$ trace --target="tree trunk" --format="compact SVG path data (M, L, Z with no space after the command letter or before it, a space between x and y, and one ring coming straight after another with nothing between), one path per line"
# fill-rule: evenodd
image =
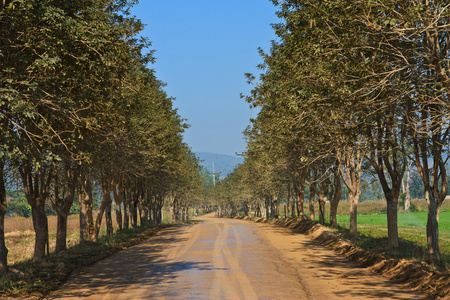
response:
M357 207L361 191L360 192L361 175L362 163L364 159L361 148L355 147L357 148L347 147L341 150L337 151L337 157L339 165L338 169L342 179L347 187L350 205L350 235L357 235ZM363 142L359 140L358 145L363 144Z
M5 243L5 230L4 226L5 220L5 215L6 214L1 211L0 212L0 275L4 274L8 272L8 267L7 260L8 250ZM3 209L4 208L0 208L2 211Z
M319 208L319 223L323 225L324 223L325 225L325 210L326 202L327 198L325 196L322 191L320 191L318 196Z
M94 228L94 241L98 241L103 215L108 213L108 206L109 208L109 213L110 215L111 205L110 185L110 181L104 176L102 179L102 190L103 198L99 209L97 214L95 223Z
M157 224L161 224L163 219L163 213L162 209L164 204L164 200L162 196L158 199L157 208L156 220Z
M117 184L113 184L112 187L113 192L114 196L115 206L116 221L118 225L119 230L121 231L123 227L122 214L122 205L125 201L125 189L123 176L121 176Z
M4 169L4 165L3 161L0 165L0 275L4 274L8 272L8 268L7 261L8 250L5 243L5 229L4 225L5 223L5 216L7 209L6 191L5 186Z
M62 207L56 211L57 213L57 226L56 241L55 252L58 253L67 249L67 229L68 211L64 210L66 209Z
M296 204L296 202L293 198L291 204L291 215L294 219L296 216L295 210Z
M445 199L447 192L447 174L446 165L442 157L443 150L442 145L437 137L433 136L432 140L433 144L429 146L428 142L426 138L414 140L415 164L422 179L425 191L425 196L428 206L428 216L426 229L427 239L427 251L430 262L438 266L441 266L442 262L439 246L439 227L438 227L440 207ZM429 152L425 151L429 147L432 149L432 153L429 157ZM433 162L431 167L428 165L431 158Z
M93 205L92 188L87 190L87 194L85 196L84 204L86 211L86 220L87 230L88 236L91 240L95 238L95 230L93 214Z
M80 241L89 240L94 240L95 238L94 222L93 217L93 208L92 185L91 180L86 177L84 177L78 185L78 195L80 210Z
M89 180L86 180L79 185L78 194L80 210L80 240L82 241L95 239L95 235L93 215L93 207L92 188Z
M56 242L55 253L58 253L67 249L67 217L68 216L63 213L59 213L57 216L57 231Z
M84 242L84 241L88 240L87 222L86 209L84 202L86 195L80 185L78 189L78 196L79 208L80 212L79 214L80 238L80 242Z
M138 205L138 211L139 221L141 226L145 226L146 224L145 225L145 220L143 216L143 211L141 207L141 206Z
M150 222L152 225L157 223L157 197L156 195L152 195L148 200L150 204L149 214Z
M305 177L300 177L302 178L297 178L296 182L293 183L295 193L297 198L297 215L300 217L304 216L304 205L305 185Z
M172 205L173 211L173 217L174 221L178 222L181 218L180 209L179 201L178 198L175 197L173 201L173 207Z
M244 216L247 216L245 217L249 216L249 213L250 209L247 203L245 203L244 206Z
M103 200L97 213L97 214L94 226L94 234L93 239L94 241L98 241L100 230L104 212L105 212L106 206L107 205L105 201Z
M274 197L272 201L273 212L273 216L274 218L278 218L279 217L279 213L278 198L276 197Z
M183 205L182 208L182 214L181 218L182 222L185 222L187 219L187 210L186 206Z
M441 260L442 261L440 252L439 243L439 232L438 221L439 209L433 195L426 191L425 194L428 204L428 215L426 228L427 240L427 247L429 259L430 262L440 264Z
M260 209L260 215L259 217L263 218L267 218L267 210L265 204L266 206L266 201L261 199L259 199Z
M69 213L75 197L75 190L77 185L78 177L78 172L79 166L75 163L74 167L70 162L65 162L64 166L64 170L65 176L67 183L67 196L60 198L58 194L58 175L56 172L55 185L55 194L54 201L52 205L57 214L57 228L56 241L55 252L58 253L67 249L67 221Z
M402 186L404 195L405 193L404 209L405 211L409 210L411 204L410 200L410 180L411 168L412 162L408 165L405 183L403 179L402 182Z
M410 188L410 184L409 179L406 184L405 196L404 209L405 211L409 209L411 205Z
M123 228L122 217L122 210L121 205L120 205L116 203L115 209L116 217L116 221L118 225L118 229L120 232Z
M114 231L113 227L112 218L112 202L110 201L106 207L105 213L106 229L106 234L109 238L113 236L113 231Z
M143 202L142 197L139 202L139 207L140 225L143 226L147 226L148 224L148 209L146 205Z
M132 228L136 228L138 225L138 202L136 194L135 197L131 199L130 204L131 223Z
M262 217L262 210L261 201L259 200L257 200L257 202L255 210L255 217Z
M334 192L333 197L330 198L330 222L332 227L337 228L337 214L338 204L339 204L342 192L342 187L339 174L335 174L334 177Z
M123 227L125 230L129 229L129 219L130 217L128 211L129 203L129 199L128 199L125 197L123 208L124 212L123 221Z
M51 167L45 169L37 168L33 171L33 167L27 164L20 166L19 168L19 172L21 176L24 191L28 204L31 205L33 226L35 233L35 245L33 257L33 261L38 261L44 259L46 255L49 251L48 222L45 210L45 203L49 193L49 188L53 172Z
M398 228L398 196L396 200L395 200L393 196L390 196L386 198L387 204L387 214L388 236L388 245L392 247L398 247L399 245Z
M315 193L313 188L310 188L310 193L309 206L310 218L311 220L315 220L315 214L314 203Z
M399 246L398 227L398 200L400 195L400 191L402 187L403 176L406 168L406 164L403 159L398 157L394 150L389 149L390 156L384 153L376 152L372 150L370 158L370 161L379 179L386 200L387 208L388 245L395 248Z
M32 215L33 225L35 232L35 244L33 257L33 261L39 261L45 258L46 254L46 250L48 251L48 222L45 210L45 200L41 198L37 198L39 199L35 199L35 203L31 206L32 210Z
M359 196L355 195L354 193L350 193L350 190L349 192L350 212L350 226L349 233L352 235L356 235L357 233L357 207L359 200Z

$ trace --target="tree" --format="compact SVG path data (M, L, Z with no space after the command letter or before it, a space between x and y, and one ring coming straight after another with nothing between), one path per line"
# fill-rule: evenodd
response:
M0 165L0 274L4 274L8 271L7 258L8 250L5 244L5 237L4 220L7 208L6 197L6 192L4 178L4 165Z
M375 55L365 57L366 61L382 59L385 68L368 68L362 77L367 81L363 93L372 97L372 102L386 109L392 106L404 108L404 113L396 116L404 125L398 126L399 130L394 134L400 141L405 139L402 132L406 131L409 142L412 146L410 157L421 175L428 204L427 238L430 261L437 263L441 260L439 250L438 223L439 208L444 200L447 191L445 157L446 147L449 136L447 117L448 113L448 81L449 75L447 67L448 31L448 3L444 1L373 1L361 3L357 13L353 19L355 24L360 24L360 35L364 32L368 41L363 49L367 52L372 51ZM374 51L375 42L380 46ZM400 151L399 147L394 151Z
M48 251L48 233L45 206L50 198L58 215L57 252L66 249L65 235L67 216L74 201L75 190L78 185L79 197L86 195L86 201L79 201L86 212L90 233L95 235L92 217L92 183L94 178L103 177L104 198L96 224L98 229L105 208L110 222L109 211L112 204L108 197L112 191L116 191L117 218L122 220L120 208L126 201L124 185L125 178L132 185L141 187L144 182L151 183L153 187L127 193L147 197L152 213L152 220L160 221L162 203L167 187L161 178L171 177L187 149L182 143L181 134L186 126L172 107L172 100L162 90L163 85L146 66L153 58L151 50L146 56L140 52L149 45L148 41L136 37L142 28L141 21L127 16L131 2L125 1L32 1L3 1L1 8L2 36L0 52L4 59L1 64L1 111L2 139L0 158L2 167L7 161L20 173L28 203L31 205L36 237L34 260L42 259ZM1 197L0 215L4 217L5 203ZM0 250L4 249L2 239L2 222L0 228ZM6 251L1 251L1 263L6 259ZM112 223L108 222L108 233L112 232ZM84 229L83 213L80 220Z
M337 153L343 154L342 147L353 147L351 138L346 137L348 129L346 117L353 112L348 106L351 101L344 98L349 95L349 84L335 85L341 73L336 70L336 65L346 65L332 60L325 56L329 54L328 44L323 43L331 32L324 32L324 26L319 26L316 16L320 16L323 11L300 1L286 1L282 3L274 1L282 10L277 14L284 19L283 23L274 25L275 31L281 41L273 44L269 55L261 52L264 62L260 67L265 70L256 86L246 99L252 106L261 108L258 118L253 121L253 135L259 137L260 148L276 159L276 162L292 170L291 175L298 200L299 214L302 214L302 204L305 189L304 185L305 179L309 178L311 205L315 192L320 193L322 212L324 200L328 195L328 189L331 185L327 170L332 168ZM247 75L250 81L256 80L254 76ZM322 185L324 192L320 190L316 184ZM327 166L319 168L322 162ZM344 156L340 155L342 162Z

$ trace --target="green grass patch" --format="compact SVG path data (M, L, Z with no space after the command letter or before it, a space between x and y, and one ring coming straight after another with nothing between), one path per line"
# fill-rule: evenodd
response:
M389 248L387 244L387 216L384 214L358 215L358 236L351 239L358 245L366 249L377 252L382 252L394 258L402 258L423 261L427 261L427 255L425 250L427 246L426 235L427 211L421 211L413 213L402 213L398 214L398 228L400 240L400 247L396 249ZM450 211L443 211L440 215L439 227L440 241L440 248L444 263L450 266ZM338 216L338 223L341 230L347 231L349 227L349 216Z

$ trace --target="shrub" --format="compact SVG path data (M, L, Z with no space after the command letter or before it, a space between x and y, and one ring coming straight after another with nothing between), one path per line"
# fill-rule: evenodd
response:
M27 217L31 216L31 208L29 204L28 204L24 195L20 194L16 197L10 197L8 202L7 205L7 213L12 214L16 214L23 217Z

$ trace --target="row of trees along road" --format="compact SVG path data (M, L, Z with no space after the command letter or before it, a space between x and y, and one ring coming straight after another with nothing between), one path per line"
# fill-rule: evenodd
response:
M448 158L450 70L449 61L449 1L416 0L334 1L304 1L300 0L272 1L279 8L280 23L273 25L277 38L269 53L260 52L264 62L259 67L265 72L258 78L248 73L249 82L254 84L254 88L245 98L254 107L259 108L259 113L246 133L248 146L245 163L232 176L242 176L264 213L276 215L276 201L280 194L294 195L299 206L289 208L302 216L305 187L309 185L310 199L318 198L320 222L324 222L324 210L326 199L331 203L331 223L336 227L336 210L344 184L347 188L350 205L350 233L357 234L357 207L361 191L360 186L363 169L376 174L382 187L387 204L388 240L390 246L398 247L397 211L403 178L410 165L420 173L428 206L428 220L426 228L429 259L437 264L441 261L438 229L439 209L446 196L447 184L446 162ZM233 201L246 201L246 195L241 195ZM314 218L314 206L309 215Z
M186 209L188 200L194 198L202 182L198 161L186 144L182 143L182 134L187 126L172 106L172 100L163 90L163 85L146 66L154 60L152 51L145 50L151 45L146 39L138 36L144 25L129 14L130 5L138 1L113 0L76 0L72 1L26 0L1 0L0 5L0 267L0 274L7 271L7 250L5 246L4 224L7 207L5 189L7 178L16 178L21 182L27 201L31 207L33 224L36 236L33 260L42 260L49 250L47 217L44 206L50 202L57 215L57 230L56 253L66 249L66 230L68 213L76 196L80 204L81 240L98 238L102 219L105 215L108 236L113 234L111 205L114 199L119 229L161 222L164 201L171 203L175 217L182 217L180 210ZM92 190L96 186L101 186L103 196L96 219L93 218Z

